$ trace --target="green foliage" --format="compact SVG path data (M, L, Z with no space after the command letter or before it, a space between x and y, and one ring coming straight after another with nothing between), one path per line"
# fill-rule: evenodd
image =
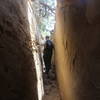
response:
M40 11L39 13L41 20L40 18L40 23L39 27L40 31L43 35L43 36L48 35L50 35L50 32L54 29L55 19L55 10L56 0L38 0L44 4L48 5L46 6L41 4L40 6L40 10L38 11Z

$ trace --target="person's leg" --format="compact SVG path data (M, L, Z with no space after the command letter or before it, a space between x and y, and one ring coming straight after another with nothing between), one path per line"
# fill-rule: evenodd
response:
M48 78L49 78L49 72L51 68L51 54L48 53L48 55L46 55L42 58L44 58L45 70L46 68L45 72Z
M47 65L46 68L46 74L49 75L49 69Z

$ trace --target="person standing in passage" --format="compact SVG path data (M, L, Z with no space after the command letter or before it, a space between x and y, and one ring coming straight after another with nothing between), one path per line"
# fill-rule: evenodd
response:
M46 36L46 41L44 46L43 57L46 70L46 73L49 78L49 71L51 68L51 62L53 50L53 44L51 40L50 41L49 36Z

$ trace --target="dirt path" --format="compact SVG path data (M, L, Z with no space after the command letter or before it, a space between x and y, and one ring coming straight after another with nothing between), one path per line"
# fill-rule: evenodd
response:
M47 79L45 74L44 76L44 83L45 95L43 100L60 100L60 99L57 86L56 83L56 78L55 80L54 76L55 78L54 73L50 73L50 77L51 78Z

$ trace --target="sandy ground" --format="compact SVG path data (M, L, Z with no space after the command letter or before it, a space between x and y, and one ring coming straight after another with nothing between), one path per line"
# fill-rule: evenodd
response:
M51 71L50 74L50 78L47 78L45 74L44 75L44 85L45 95L43 100L60 100L60 99L57 86L56 82L56 78L55 77L54 72Z

